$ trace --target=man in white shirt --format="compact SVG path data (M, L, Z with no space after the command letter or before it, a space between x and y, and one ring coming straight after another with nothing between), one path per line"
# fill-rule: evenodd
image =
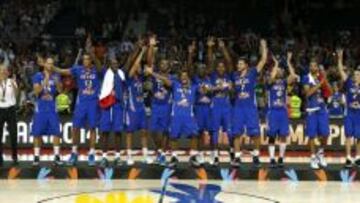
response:
M13 164L17 166L17 122L15 104L16 106L16 98L17 86L15 78L8 78L8 72L6 66L0 64L0 167L3 163L2 143L4 124L7 123L7 129L8 129L11 141L12 152L12 156Z

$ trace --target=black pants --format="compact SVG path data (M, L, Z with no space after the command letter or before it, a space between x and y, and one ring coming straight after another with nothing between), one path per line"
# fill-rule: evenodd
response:
M10 137L12 152L12 158L13 160L17 160L17 123L16 112L15 107L10 107L8 108L0 108L0 162L4 161L3 160L3 145L2 141L3 135L4 124L7 123L7 127Z

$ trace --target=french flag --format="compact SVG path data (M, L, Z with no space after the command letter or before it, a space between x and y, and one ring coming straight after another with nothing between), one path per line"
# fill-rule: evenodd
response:
M99 99L99 104L101 108L108 108L112 106L116 101L114 85L114 71L109 68L108 68L105 74L103 82L101 88ZM123 71L119 69L118 68L117 73L122 81L125 81L125 75Z

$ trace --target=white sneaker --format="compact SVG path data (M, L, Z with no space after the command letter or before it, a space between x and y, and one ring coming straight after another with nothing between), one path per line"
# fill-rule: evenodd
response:
M153 164L154 160L150 157L149 156L145 156L144 158L144 162L147 164Z
M319 159L316 157L312 158L311 157L310 166L313 170L314 169L319 169L320 168L319 163Z
M318 153L317 158L319 161L320 166L324 168L328 167L327 166L327 163L325 159L324 154L319 154Z
M198 157L198 160L200 164L204 164L205 162L205 158L203 153L200 153Z
M128 166L130 166L134 165L134 161L132 157L130 155L129 157L128 155L127 160L126 162Z

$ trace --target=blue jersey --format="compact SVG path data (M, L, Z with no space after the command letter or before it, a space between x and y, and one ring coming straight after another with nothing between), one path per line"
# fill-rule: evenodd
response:
M173 101L172 112L172 116L183 116L187 117L189 116L193 116L193 108L195 101L197 86L198 85L192 84L188 87L183 87L183 86L177 79L173 79L172 82L172 89Z
M256 69L257 68L250 68L244 76L240 75L242 74L238 72L233 73L232 79L234 84L235 96L235 105L251 107L256 106L256 102L255 89L257 82L257 77L258 73Z
M218 74L214 73L211 78L211 83L212 87L216 88L217 87L223 87L223 89L222 90L218 90L213 92L213 97L212 104L215 106L226 106L230 105L230 87L232 83L230 78L229 75L225 74L224 76L219 76Z
M349 78L348 78L345 83L346 95L346 100L347 108L354 109L360 109L360 86L355 84L353 80Z
M97 100L100 91L101 81L101 73L99 73L95 67L89 68L85 68L84 66L80 65L75 65L69 70L71 70L71 74L74 78L76 82L78 89L78 94L77 103L81 102L82 101Z
M128 78L127 81L127 90L128 88L127 95L127 105L129 109L135 112L136 111L141 111L145 108L144 101L144 97L143 86L144 78L141 76L137 76L139 77Z
M51 74L49 78L48 83L47 85L44 84L44 80L45 76L44 73L40 72L34 75L32 79L34 85L35 84L42 85L43 89L42 91L36 99L35 113L36 112L56 112L55 96L57 91L56 88L56 82L61 80L58 74Z
M326 108L325 101L320 88L314 93L314 94L309 97L307 97L306 103L306 107L307 111L311 111L322 110ZM303 85L308 85L310 88L315 86L319 84L321 82L317 79L319 78L315 78L309 74L303 78Z
M343 94L342 94L339 92L335 92L331 97L329 103L328 108L329 106L329 114L332 116L342 116L343 114L343 105L342 107Z
M274 108L286 108L286 100L287 96L286 93L287 87L287 83L285 79L278 79L274 81L274 83L268 85L267 90L268 88L268 107L269 109Z
M209 77L202 78L196 77L193 79L194 85L195 83L198 87L197 91L196 92L196 104L199 105L210 105L212 100L211 99L211 95L210 95L207 93L204 94L201 90L200 92L200 88L204 87L206 88L210 88L211 86L211 81Z
M157 105L170 104L171 102L171 91L164 85L163 81L155 78L153 78L153 94L152 103Z

